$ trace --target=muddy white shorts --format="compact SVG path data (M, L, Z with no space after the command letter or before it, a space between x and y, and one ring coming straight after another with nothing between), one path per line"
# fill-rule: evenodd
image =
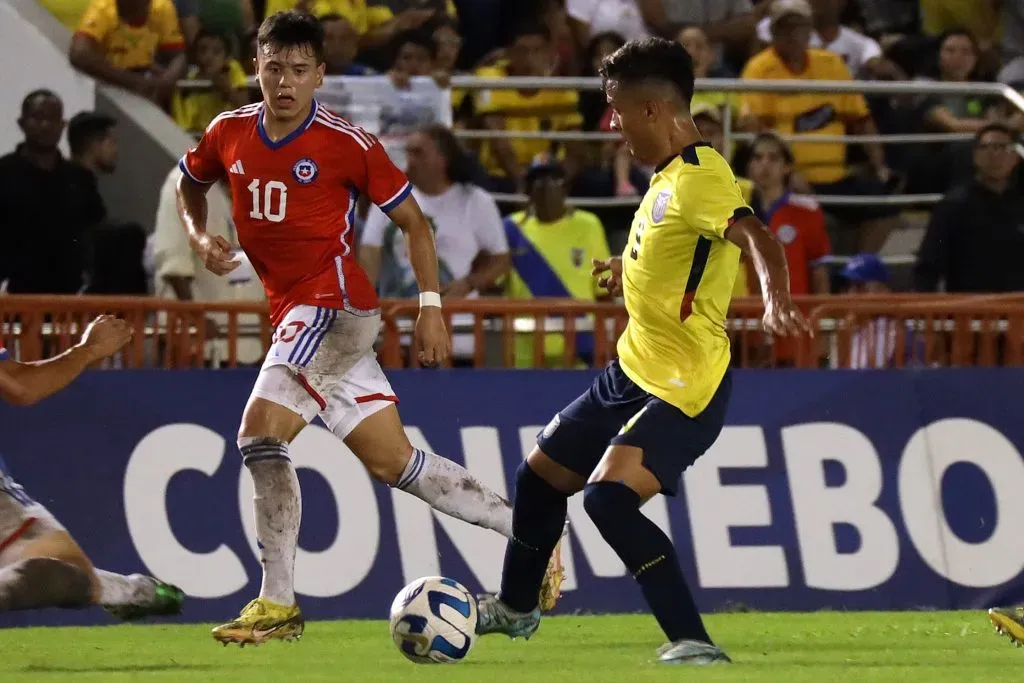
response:
M45 532L64 530L64 528L44 506L34 500L5 472L0 463L0 568L8 563L4 556L11 556L18 543Z
M299 304L290 310L275 332L270 349L255 383L252 395L283 406L301 415L308 422L318 415L332 432L343 439L363 420L398 400L377 361L373 348L381 326L380 315L360 316L341 310Z

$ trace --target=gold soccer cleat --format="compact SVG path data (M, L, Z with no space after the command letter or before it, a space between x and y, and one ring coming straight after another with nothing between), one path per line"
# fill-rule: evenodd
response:
M539 607L542 612L549 612L555 607L561 595L560 589L565 577L564 568L561 559L562 543L565 537L563 534L550 559L540 591L539 600Z
M245 605L238 618L228 623L215 627L212 631L213 638L226 646L230 643L236 643L242 646L249 644L258 645L273 639L285 641L292 641L300 639L304 630L304 620L298 605L288 606L280 605L258 598Z
M999 634L1005 635L1018 647L1024 646L1024 607L997 608L990 609L988 613L989 619Z

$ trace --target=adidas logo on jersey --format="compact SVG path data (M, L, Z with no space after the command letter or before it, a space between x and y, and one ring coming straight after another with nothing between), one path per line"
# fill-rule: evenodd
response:
M241 160L238 160L230 167L229 172L232 174L237 174L244 175L244 168Z

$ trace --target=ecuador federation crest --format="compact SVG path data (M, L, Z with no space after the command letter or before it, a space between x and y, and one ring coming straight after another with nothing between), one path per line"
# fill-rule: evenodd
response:
M654 201L651 213L652 220L654 223L658 223L662 221L666 214L668 205L671 198L671 192L665 191L658 194Z
M318 166L311 158L302 158L295 163L292 170L294 179L302 184L310 184L318 177Z

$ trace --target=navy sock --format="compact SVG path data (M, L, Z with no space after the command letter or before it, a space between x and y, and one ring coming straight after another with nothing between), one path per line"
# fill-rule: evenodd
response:
M640 512L641 496L622 483L604 481L588 484L584 490L584 507L605 540L612 547L641 587L643 594L655 617L670 642L687 639L711 642L686 582L670 539L649 519Z
M537 475L524 460L517 472L516 491L513 503L513 536L509 540L506 548L500 598L509 607L519 612L529 612L537 607L540 588L550 558L561 536L567 513L567 494L557 490Z

